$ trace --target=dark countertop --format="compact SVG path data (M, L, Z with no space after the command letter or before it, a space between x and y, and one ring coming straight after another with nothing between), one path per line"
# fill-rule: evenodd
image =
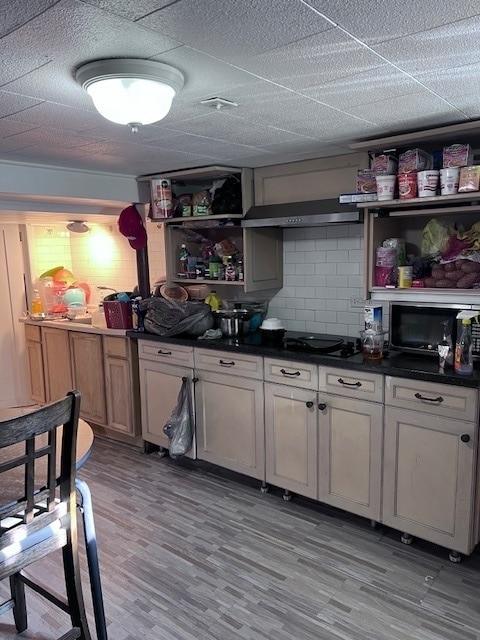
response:
M222 338L214 340L201 340L187 336L178 336L167 338L148 333L138 333L134 331L127 331L127 337L134 339L141 339L159 342L190 346L207 349L227 351L234 353L245 353L253 355L303 362L339 368L352 371L356 370L387 375L473 388L480 388L480 363L475 362L473 375L463 376L454 373L453 367L446 367L444 372L439 371L437 355L429 355L402 353L391 351L379 361L366 361L361 354L344 358L318 353L293 351L280 346L263 345L260 333L256 332L240 338Z

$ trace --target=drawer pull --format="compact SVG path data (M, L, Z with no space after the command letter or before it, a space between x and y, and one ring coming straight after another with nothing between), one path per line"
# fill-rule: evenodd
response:
M308 408L312 408L314 404L313 401L307 401L306 403L306 407Z
M470 436L467 434L462 434L461 437L460 436L462 442L467 443L470 441Z
M293 377L297 377L301 375L300 371L290 372L286 371L285 369L281 369L280 372L285 376Z
M226 366L228 367L236 365L234 361L225 361L221 359L220 358L219 362L221 366Z
M337 381L341 384L347 386L353 386L358 388L362 386L362 383L359 381L352 383L344 381L341 377Z
M197 383L199 380L199 378L197 377L193 377L192 379L192 383ZM183 381L183 378L182 379Z
M161 349L160 349L156 352L160 355L172 355L172 352L170 351L164 351Z
M415 393L415 398L426 401L431 402L442 403L444 400L442 396L438 396L437 398L429 398L422 396L419 392Z
M326 409L327 405L324 403L319 403L318 405L318 409L322 411Z

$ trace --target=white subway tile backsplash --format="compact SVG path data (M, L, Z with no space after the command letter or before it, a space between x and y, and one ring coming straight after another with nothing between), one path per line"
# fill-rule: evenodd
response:
M269 317L281 316L287 329L349 336L356 337L364 322L362 309L357 310L350 307L350 297L362 297L364 293L364 270L363 225L340 225L299 229L284 229L284 279L285 285L271 301L269 307ZM315 266L312 273L310 265Z
M337 275L358 275L360 272L360 265L357 263L350 262L341 263L337 264Z

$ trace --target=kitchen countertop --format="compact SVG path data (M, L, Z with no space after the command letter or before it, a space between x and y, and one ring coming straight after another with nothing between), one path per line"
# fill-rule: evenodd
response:
M96 327L92 325L79 322L71 321L67 319L52 319L39 321L28 318L21 318L20 322L27 324L46 327L59 328L67 330L72 330L80 332L97 334L115 336L127 336L127 329L115 329Z
M186 336L178 336L167 338L145 332L126 331L128 338L191 346L207 349L227 351L234 353L246 353L263 357L278 358L292 361L305 362L355 371L356 370L393 376L474 388L480 388L480 363L475 362L473 375L467 376L456 375L452 367L446 367L444 372L439 371L437 355L428 355L404 353L391 351L379 361L367 361L359 354L346 358L337 357L319 353L293 351L280 346L263 345L259 331L240 338L221 338L213 340L201 340Z

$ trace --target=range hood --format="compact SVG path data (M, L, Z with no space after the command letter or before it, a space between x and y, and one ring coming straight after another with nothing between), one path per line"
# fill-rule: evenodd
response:
M363 222L363 211L351 204L339 204L338 199L327 199L323 200L307 201L293 203L253 206L247 212L241 223L243 227L296 227L321 226L333 224L356 223Z

